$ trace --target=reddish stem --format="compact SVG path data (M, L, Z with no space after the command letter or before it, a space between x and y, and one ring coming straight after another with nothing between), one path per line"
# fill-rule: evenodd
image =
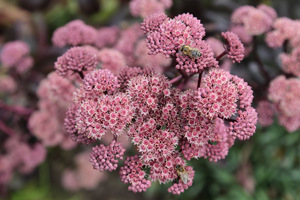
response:
M197 85L197 89L200 88L202 75L203 71L199 72L198 82Z
M5 124L1 119L0 121L0 130L1 130L5 133L11 136L14 135L15 135L15 134L14 130L5 125Z
M227 54L227 51L225 49L221 54L216 57L216 60L219 61L223 56Z
M13 112L20 115L24 115L26 116L31 114L34 110L30 108L25 108L21 106L11 106L6 104L2 102L0 102L0 108L1 108L7 111Z
M184 76L180 75L174 78L169 81L172 85L173 84L178 81Z

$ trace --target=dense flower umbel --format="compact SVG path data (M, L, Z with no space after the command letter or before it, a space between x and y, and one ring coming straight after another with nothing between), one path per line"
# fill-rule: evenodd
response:
M300 77L300 46L295 48L294 48L291 53L292 54L288 54L282 53L280 56L282 63L282 70L287 73L290 74L292 74L296 76Z
M82 74L83 82L73 95L74 104L69 108L65 121L65 127L75 141L87 144L101 140L108 135L112 141L109 147L101 144L93 148L91 158L94 168L103 171L115 170L118 165L118 158L123 158L124 150L117 141L121 135L127 137L139 154L126 158L119 172L122 182L130 184L128 189L137 192L146 191L155 180L161 183L174 182L168 191L174 194L180 194L193 184L194 168L187 166L186 161L195 158L205 158L215 162L225 157L236 139L247 139L254 133L257 116L255 111L251 106L253 98L252 91L244 80L218 69L218 62L214 56L218 56L222 51L215 55L209 44L203 39L205 31L200 21L189 14L183 14L171 19L164 14L156 13L146 18L142 24L142 29L147 35L146 45L150 50L150 56L146 54L145 42L141 38L141 30L135 24L120 33L120 37L114 46L114 50L122 53L128 65L134 64L149 68L127 67L115 67L112 59L121 58L115 54L105 63L107 56L101 57L104 69L94 69ZM172 88L172 81L162 74L156 73L168 70L161 67L170 63L170 59L167 63L165 57L173 58L177 63L176 67L181 72L181 76L187 78L194 73L204 73L199 76L202 80L197 91L193 90L183 91L177 88ZM236 62L241 62L243 54L241 41L232 33L228 32L223 34L228 44L227 53ZM179 169L186 174L181 174Z
M275 110L274 105L270 102L266 100L264 100L259 102L257 107L258 119L258 123L263 126L268 126L272 124L273 124L273 118Z
M79 20L75 20L71 22L70 22L64 26L57 29L54 33L52 39L53 44L59 47L63 47L67 45L78 46L76 45L87 44L91 44L95 41L97 33L96 29L90 26L85 24L83 21Z
M22 73L26 71L33 66L33 59L29 56L30 51L29 47L25 42L21 41L12 41L14 42L9 42L4 45L1 52L0 56L0 60L4 66L4 67L13 68L19 73Z
M98 63L97 56L93 50L83 47L74 47L70 49L66 52L66 53L59 57L55 63L55 68L58 74L62 76L66 76L69 72L77 72L82 73L82 72L87 70L94 69Z
M106 146L102 144L101 144L97 146L93 147L93 152L89 155L91 156L90 163L91 161L94 168L95 169L101 171L101 172L106 171L111 171L116 170L118 161L118 159L123 159L123 157L125 150L120 143L118 143L114 141L113 140L109 146Z
M294 20L284 17L280 18L277 18L275 22L273 24L273 30L267 33L266 38L266 42L269 46L273 48L277 48L283 45L283 44L286 40L294 48L300 45L300 21L298 20Z

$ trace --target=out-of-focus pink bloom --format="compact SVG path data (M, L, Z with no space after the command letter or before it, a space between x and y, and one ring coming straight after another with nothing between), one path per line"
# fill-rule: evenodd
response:
M223 53L224 49L225 51L223 43L219 40L213 37L209 37L205 39L206 43L210 46L213 52L215 57L216 57L222 53Z
M164 12L164 10L169 8L171 7L173 3L172 0L131 0L129 4L130 11L133 16L139 16L143 18L155 13L160 13Z
M25 42L21 41L12 41L14 42L9 42L4 45L1 52L0 57L0 59L4 66L11 68L15 68L16 71L21 74L29 69L33 66L33 61L32 57L29 56L30 51L29 47Z
M3 93L14 93L17 89L17 84L14 79L10 76L6 75L1 75L0 78L0 92Z
M119 51L125 56L126 62L129 66L134 65L134 60L133 53L135 48L136 42L137 42L139 38L143 36L143 33L141 29L139 24L134 24L132 25L126 29L121 31L119 39L114 47L114 49L118 50Z
M259 102L257 107L258 119L258 123L263 126L269 126L274 122L273 117L275 113L275 109L273 104L271 102L264 100Z
M41 140L44 145L49 146L61 145L64 148L70 149L76 145L76 143L72 142L71 138L66 135L63 129L63 122L64 116L66 112L67 107L71 104L73 93L75 91L75 87L68 79L64 79L55 72L53 72L48 75L48 78L43 80L40 85L37 92L40 99L39 104L39 109L32 114L29 119L28 126L32 133ZM65 141L69 140L70 142Z
M100 50L98 54L98 59L100 62L102 68L107 69L108 69L115 74L118 74L121 70L123 68L126 66L126 60L123 54L119 51L114 49L105 48L101 50Z
M264 33L271 29L271 27L277 15L274 9L265 5L261 5L257 8L255 8L251 6L246 5L246 6L239 7L239 8L235 10L231 17L231 20L233 24L239 25L243 25L245 28L246 32L250 35L259 35Z
M109 144L111 145L107 146L104 146L106 145L101 144L97 146L93 147L93 151L90 155L91 158L90 161L92 164L94 169L98 170L101 172L106 171L110 171L110 172L114 170L118 167L118 159L122 160L125 150L120 143L119 143L114 140Z
M295 48L296 47L300 45L300 21L298 20L293 20L286 17L281 17L283 18L277 18L273 25L273 31L268 32L266 38L266 42L270 47L275 48L279 47L283 45L284 41L288 41L291 46Z
M126 127L131 121L133 116L134 107L130 104L128 96L122 93L120 93L114 96L103 95L99 98L97 102L91 100L87 100L82 102L76 114L76 127L78 131L78 134L85 134L87 138L97 139L101 139L105 135L107 131L111 131L115 135L121 135Z
M39 143L35 143L33 146L29 146L29 144L25 141L21 140L21 138L16 136L15 136L8 138L5 142L4 147L6 152L6 156L9 160L10 158L10 163L12 170L17 169L22 173L26 174L32 172L35 168L36 167L45 160L46 154L46 150L44 146Z
M264 4L261 4L257 6L257 9L260 10L265 13L270 17L271 17L272 20L275 20L277 18L277 14L275 9L271 7Z
M166 59L164 55L163 54L151 55L148 54L149 50L146 45L145 41L144 40L140 40L137 44L134 54L135 54L136 61L136 65L143 67L147 67L154 70L155 72L162 73L164 70L164 68L170 65L172 60L170 59Z
M65 188L70 190L75 191L79 189L86 189L90 190L96 188L99 183L100 182L106 179L106 174L95 170L91 167L89 162L90 156L88 152L84 152L77 155L76 154L75 161L76 166L75 170L72 170L68 169L64 170L62 178L62 183Z
M57 29L56 30L53 35L52 40L52 41L54 45L59 47L63 47L67 45L71 45L74 46L88 44L93 44L96 38L97 32L92 26L86 25L83 21L79 20L75 20L70 22L64 26Z
M4 185L8 183L11 179L13 174L13 166L11 164L9 156L0 155L0 175L1 173L0 180L0 185Z
M179 69L189 72L197 73L202 71L206 68L211 67L219 67L218 63L214 57L214 56L213 52L211 48L205 41L201 40L197 41L196 41L189 46L192 48L196 48L198 52L199 51L201 55L199 57L193 58L192 58L188 55L187 55L180 51L175 54L177 63L176 68Z
M177 51L181 48L182 45L190 45L194 42L201 40L205 34L205 30L203 26L197 18L193 17L193 15L187 13L187 14L178 15L173 19L168 19L163 21L158 27L154 27L154 29L146 28L143 30L145 31L149 30L147 37L147 46L150 50L150 54L154 54L161 53L165 54L167 58L168 57L175 55ZM153 21L159 17L159 16L150 16L149 19L145 18L144 23L149 23L148 20Z
M199 111L201 115L207 117L211 119L217 117L225 118L227 119L231 117L235 113L237 109L237 102L239 99L238 89L234 82L231 79L232 75L228 72L221 70L212 70L202 78L202 84L198 91L199 107Z
M236 62L240 62L244 59L245 51L244 47L237 35L235 33L228 31L226 33L222 32L222 36L226 41L227 48L226 49L227 53L227 57L231 59L233 63Z
M124 149L128 149L131 145L131 142L129 138L126 134L121 134L121 135L117 137L117 141L121 144ZM107 134L103 137L102 138L101 142L102 142L106 145L108 145L113 141L114 135L112 134Z
M94 69L98 63L97 56L94 51L88 48L82 47L73 47L61 56L59 57L55 63L55 68L58 74L62 76L66 76L69 72L73 72L83 73L83 71Z
M300 116L300 82L297 78L293 78L287 79L282 75L273 80L270 84L268 97L275 105L278 118L280 124L284 126L290 133L300 128L300 120L299 122Z
M119 87L118 81L117 77L113 75L111 71L107 69L97 69L93 71L86 75L83 81L84 87L85 90L88 91L94 92L95 94L100 96L102 94L111 94L115 92Z
M287 73L295 75L299 77L300 77L300 46L293 49L291 53L291 54L282 53L280 56L282 64L282 70Z
M156 31L159 31L160 25L166 20L168 20L168 18L166 14L164 13L155 13L145 18L141 24L141 28L144 32L144 34L149 33Z
M100 49L104 47L111 46L115 44L119 36L120 32L119 28L115 26L111 26L113 27L104 27L97 30L96 38L95 39L94 43L96 47Z

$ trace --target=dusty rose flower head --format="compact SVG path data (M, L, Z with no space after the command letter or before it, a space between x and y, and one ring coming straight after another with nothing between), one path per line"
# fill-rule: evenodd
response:
M107 46L111 46L115 44L119 36L120 32L119 28L115 26L111 26L113 27L104 27L97 30L96 38L95 39L94 43L96 47L100 49Z
M8 138L5 142L3 146L6 153L5 156L6 158L11 159L9 163L12 170L16 169L20 172L24 174L30 173L31 172L40 164L45 160L46 156L46 150L44 146L39 143L36 143L32 145L29 145L28 142L17 136L13 136Z
M277 18L273 25L273 30L267 33L266 40L266 42L270 47L275 48L279 47L283 45L284 41L288 41L291 46L295 48L296 47L300 45L300 40L299 38L300 34L299 29L300 31L300 21L298 20L293 20L286 17L281 17L283 18Z
M81 73L84 71L94 69L98 63L97 58L97 54L96 56L95 52L90 49L83 47L73 47L61 56L59 57L55 63L55 68L58 74L62 76L66 76L69 72L76 72Z
M131 122L133 116L133 112L134 108L130 104L128 96L122 93L112 96L107 95L103 95L99 97L98 101L88 100L82 102L76 114L76 127L78 131L78 134L85 134L87 138L97 139L101 139L109 130L116 136L122 134L127 125Z
M146 174L142 169L143 165L141 160L138 158L138 154L134 156L128 156L124 162L124 166L121 167L119 172L121 181L124 183L128 183L130 184L128 188L128 190L135 192L133 193L145 191L150 187L151 187L151 181L145 178Z
M300 100L299 102L300 96L300 83L299 79L295 78L286 79L284 76L279 76L271 82L269 89L269 93L268 98L275 104L277 113L278 113L279 123L285 127L290 133L300 128Z
M173 55L179 50L182 45L189 45L195 41L201 40L204 37L205 33L203 26L198 19L187 13L188 14L183 14L179 15L173 19L169 19L165 20L160 24L159 28L155 28L155 30L147 28L144 30L150 30L147 36L147 46L150 50L151 54L163 53L168 57ZM153 16L149 16L149 20L153 20ZM148 22L148 19L145 19L144 22Z
M85 44L90 44L94 43L97 33L96 29L90 26L85 24L83 21L79 20L75 20L71 22L70 22L64 26L57 29L54 33L52 39L52 41L55 46L62 47L69 45L75 46Z
M114 76L110 70L106 69L96 69L85 76L84 81L83 79L84 89L87 91L91 91L95 93L95 95L107 94L111 94L115 92L119 87L118 81L117 77Z
M90 155L91 159L90 158L90 162L92 162L93 168L100 171L101 172L106 171L110 171L110 172L114 170L118 167L118 159L123 159L123 157L125 150L120 143L116 142L117 141L112 141L110 145L108 146L101 144L97 146L93 147L93 151Z
M63 128L63 119L66 112L66 108L71 104L72 100L72 96L75 89L74 85L67 79L65 79L60 76L55 72L53 72L48 75L48 78L43 80L40 85L37 92L40 100L39 103L39 110L35 111L29 118L28 127L35 136L41 140L44 145L48 146L52 146L59 145L64 148L69 149L77 145L65 134L65 130Z
M0 158L0 175L1 173L0 180L0 185L3 185L8 183L11 179L13 175L13 168L10 161L11 160L9 156L7 156L1 155Z
M199 111L201 115L207 117L211 119L217 117L225 118L229 118L236 112L237 108L237 102L239 98L238 90L234 82L231 81L232 75L228 72L221 70L211 70L208 74L203 77L202 82L203 80L203 86L202 84L198 91L199 105Z
M165 11L163 10L170 8L172 5L172 1L170 0L131 0L129 4L130 11L133 16L139 16L143 18L155 13L161 13Z
M257 6L257 9L260 10L265 13L270 17L271 17L272 20L275 20L277 18L277 14L275 9L271 7L264 4L259 4L261 5Z
M1 51L0 57L0 61L2 62L4 66L11 68L15 68L15 69L18 73L22 73L26 71L32 67L33 65L33 61L32 57L29 56L30 51L29 47L25 42L21 41L14 41L12 42L7 42L3 47Z
M259 102L257 107L258 119L258 123L263 126L268 126L272 124L274 120L273 119L274 114L275 110L274 105L270 102L266 100L264 100Z
M277 16L275 10L265 5L261 5L257 8L255 8L251 6L242 6L235 10L231 17L231 20L233 24L240 24L244 26L247 33L251 35L259 35L266 32L271 28L272 24L276 17Z
M282 64L282 70L287 73L295 75L299 77L300 77L300 47L297 47L292 50L291 54L282 53L280 56Z
M123 54L119 51L114 49L104 48L105 49L100 50L98 54L98 59L102 68L108 69L115 74L118 74L121 70L123 68L126 66L126 60Z
M244 59L245 51L244 47L237 35L235 33L228 31L226 33L222 32L222 36L226 41L227 48L226 49L227 53L227 57L231 59L233 63L236 62L240 62Z

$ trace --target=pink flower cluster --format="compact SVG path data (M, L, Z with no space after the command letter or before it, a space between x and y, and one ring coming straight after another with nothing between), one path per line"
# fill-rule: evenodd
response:
M1 51L0 58L0 60L5 67L10 68L14 68L17 72L21 74L25 72L30 69L33 65L33 60L31 56L29 55L30 51L29 47L25 42L21 41L14 41L12 42L7 42L3 47Z
M298 77L300 77L300 43L299 46L295 48L292 49L291 54L283 53L280 56L282 64L282 66L281 66L283 71L288 74L292 74Z
M82 47L73 47L61 56L59 57L55 63L55 68L58 74L62 76L65 76L71 72L75 73L75 72L79 73L83 73L83 71L94 69L98 63L97 56L94 51L88 48Z
M73 46L90 44L94 43L96 38L97 32L97 30L90 26L85 24L83 21L79 20L75 20L71 22L62 27L58 28L54 33L52 39L52 41L55 46L62 47L69 45Z
M13 171L17 170L22 173L25 174L31 173L37 166L45 160L46 154L46 150L44 146L39 143L36 143L32 146L27 143L24 139L17 136L12 136L7 139L3 145L5 153L0 153L0 186L7 183L11 180Z
M109 146L104 146L106 145L101 144L98 146L93 147L93 151L90 155L91 157L90 162L92 162L93 168L100 171L101 172L106 171L110 171L110 172L114 170L118 167L117 162L118 164L118 159L123 159L123 157L125 150L121 145L121 144L114 141L112 141Z
M273 118L275 110L274 105L270 102L266 100L263 100L259 102L257 107L258 119L258 123L263 126L268 126L272 124L273 124Z
M273 24L273 30L267 33L266 38L266 42L270 48L277 48L282 46L285 41L289 41L287 42L294 48L300 45L300 38L299 40L300 34L299 32L300 28L300 21L298 20L293 20L286 17L280 17L282 18L277 18Z
M300 80L297 78L293 78L287 79L282 75L274 79L270 84L268 97L275 105L276 111L280 124L286 128L290 133L300 128Z
M137 192L146 191L155 180L160 183L175 182L168 191L174 194L179 194L192 185L195 172L191 166L187 166L186 161L195 158L206 158L215 162L225 157L236 138L242 140L247 139L254 133L257 120L257 115L251 104L253 99L252 90L244 80L222 70L213 69L203 70L213 67L218 68L218 62L209 44L204 40L205 30L199 20L190 14L177 15L173 20L161 13L156 13L146 18L142 24L142 29L147 35L146 44L142 37L140 27L135 24L118 33L119 39L107 43L97 44L103 49L99 51L88 47L73 47L57 60L55 66L60 75L65 75L70 72L74 72L80 75L82 80L81 84L75 83L78 87L72 86L67 90L73 93L73 104L68 104L69 108L64 121L65 128L73 140L79 143L88 144L96 143L106 137L111 138L109 142L95 146L90 159L94 168L101 171L111 171L117 169L119 160L123 159L125 150L117 140L125 135L135 147L137 154L126 158L119 172L121 181L129 184L128 189ZM165 71L162 67L170 64L171 60L165 57L172 57L177 63L176 68L190 76L197 72L202 80L198 91L192 90L184 91L174 88L166 76L157 72ZM243 46L235 34L227 32L222 34L228 45L225 53L236 62L240 62L243 58ZM103 69L95 69L98 61ZM136 64L144 68L125 66ZM113 48L102 48L106 46L113 46ZM69 96L64 99L69 103ZM92 57L97 52L97 58ZM151 55L147 55L148 48Z
M167 9L171 7L173 3L172 0L131 0L129 4L130 11L133 16L139 16L143 18L155 13L160 13L164 12L165 9Z
M67 149L73 148L76 144L71 139L65 132L63 125L64 117L67 110L66 109L70 104L72 100L72 96L75 89L74 85L70 81L59 76L56 72L53 72L48 75L48 78L43 80L40 85L38 89L38 97L40 98L39 105L39 109L32 114L29 119L28 126L32 133L33 134L42 141L43 145L47 146L51 146L60 145L62 148Z
M261 4L256 8L252 6L247 6L249 5L239 7L239 8L234 11L231 17L231 20L234 25L242 25L247 33L250 35L259 35L268 31L271 29L273 22L277 16L277 14L275 10L271 7Z

